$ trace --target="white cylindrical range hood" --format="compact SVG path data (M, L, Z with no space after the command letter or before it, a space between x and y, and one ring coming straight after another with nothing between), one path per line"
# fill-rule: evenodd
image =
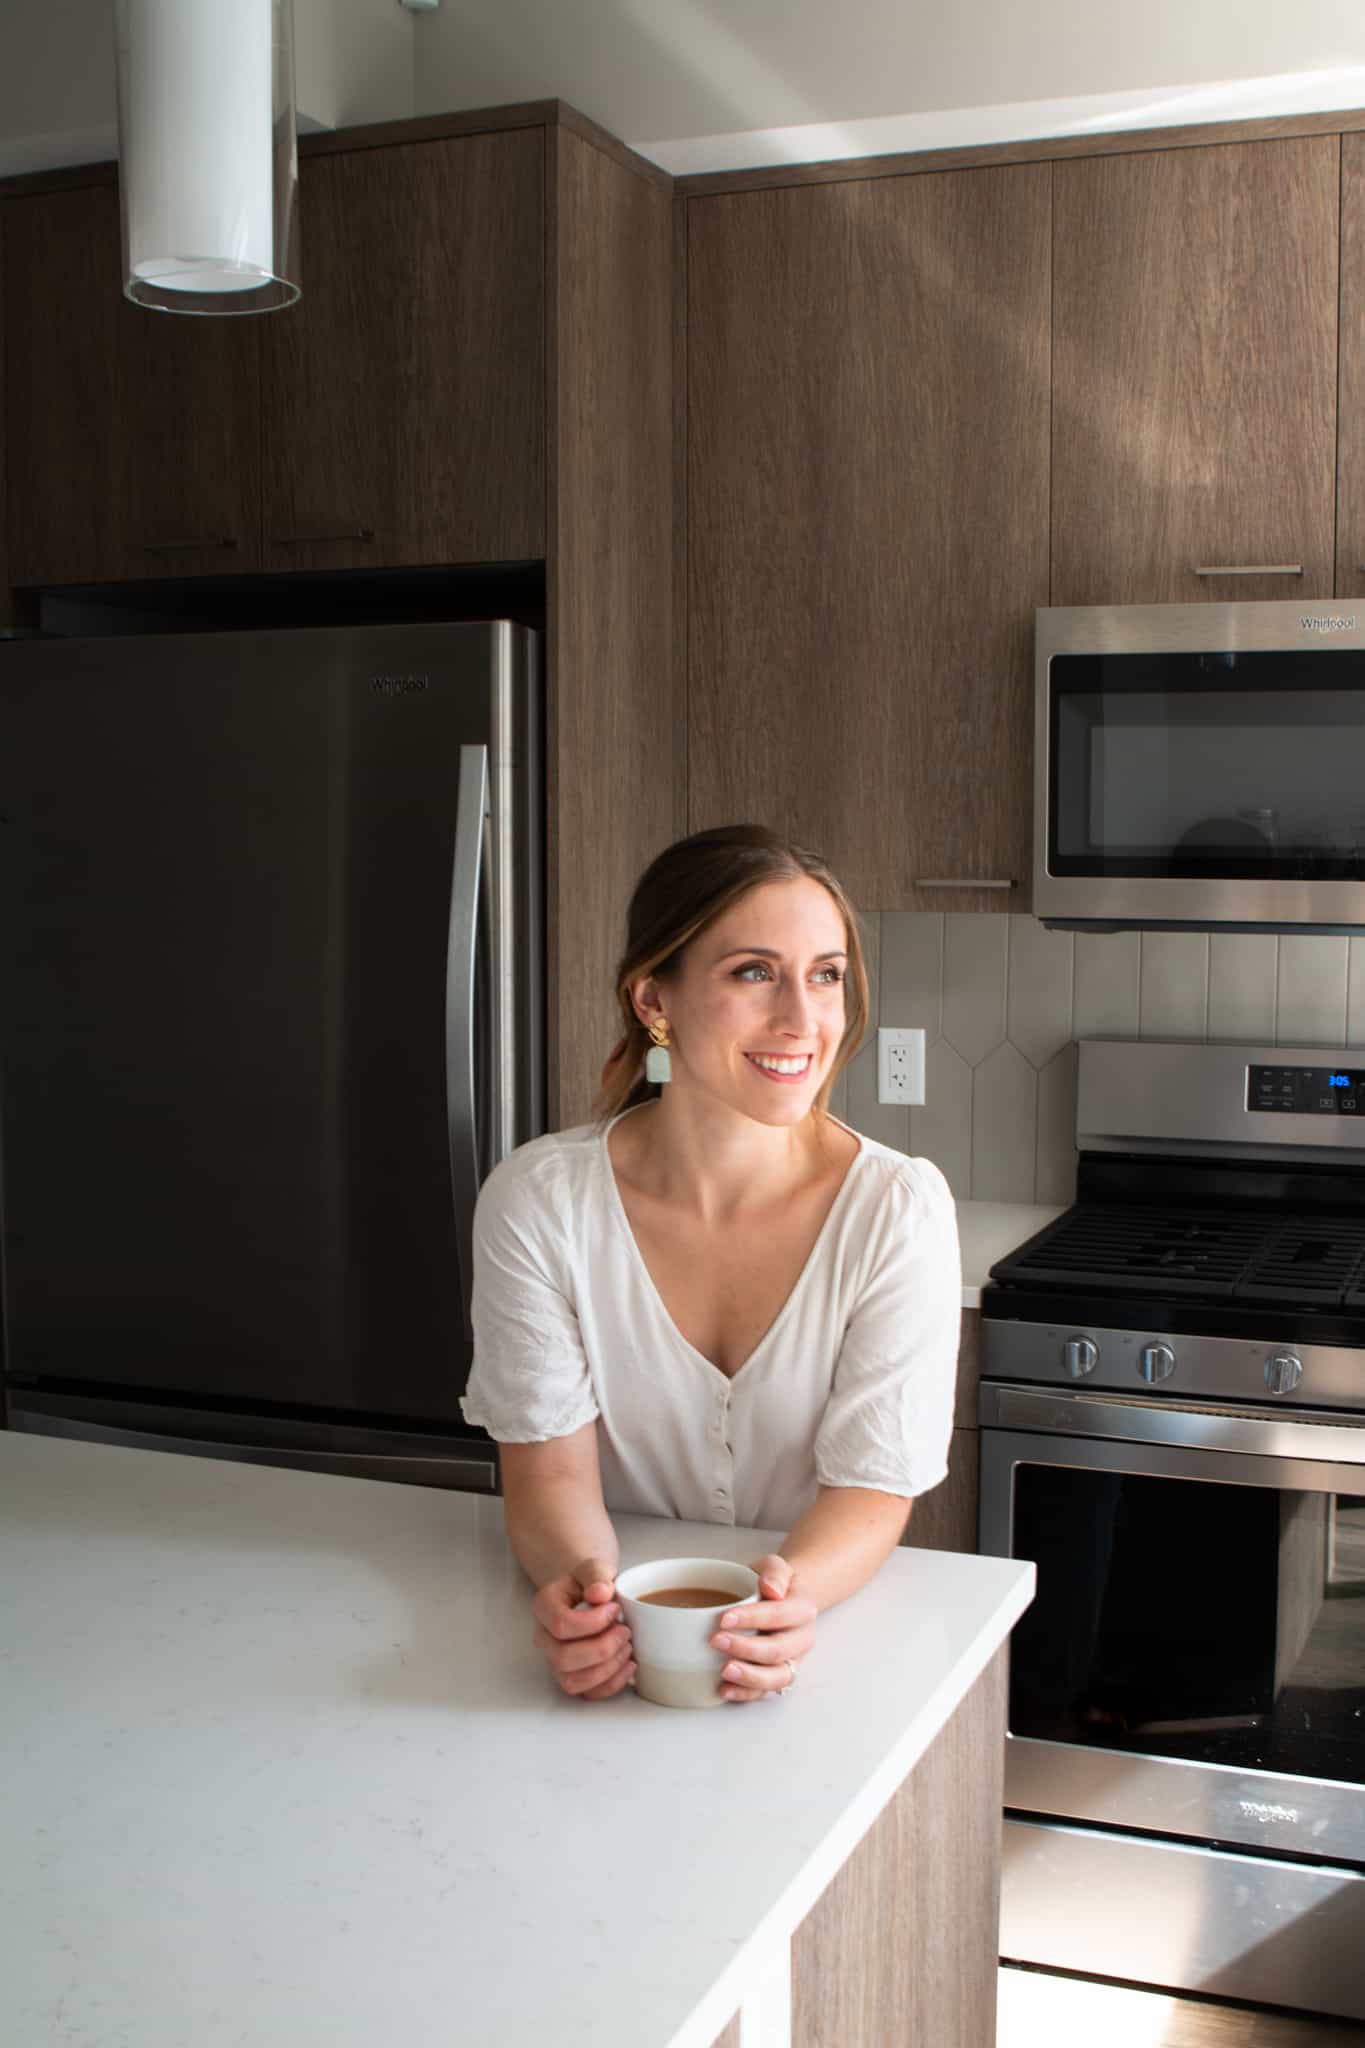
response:
M284 307L299 297L296 218L297 170L293 84L292 0L116 0L120 161L126 297L153 309L186 313L248 313Z

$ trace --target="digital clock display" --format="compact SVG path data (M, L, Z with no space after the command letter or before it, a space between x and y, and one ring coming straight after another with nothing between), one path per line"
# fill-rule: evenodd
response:
M1247 1068L1247 1111L1342 1116L1365 1115L1365 1071L1281 1065L1252 1065Z

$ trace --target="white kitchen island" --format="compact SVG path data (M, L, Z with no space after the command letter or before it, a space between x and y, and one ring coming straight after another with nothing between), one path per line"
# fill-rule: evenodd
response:
M698 1714L668 1711L628 1694L594 1706L560 1696L531 1643L527 1586L504 1540L500 1501L412 1487L0 1432L0 1758L0 2038L7 2048L679 2048L838 2040L841 2048L987 2048L993 2007L1005 1638L1033 1591L1031 1564L900 1549L861 1595L827 1614L789 1699ZM623 1560L677 1552L749 1559L772 1547L774 1533L622 1518Z

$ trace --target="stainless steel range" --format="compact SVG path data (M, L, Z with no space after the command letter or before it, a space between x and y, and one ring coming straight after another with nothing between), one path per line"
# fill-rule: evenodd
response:
M983 1297L980 1548L1037 1561L1038 1596L1012 1637L1001 1949L1007 1958L1365 2020L1365 1050L1086 1041L1079 1049L1078 1200L1063 1216L995 1267Z

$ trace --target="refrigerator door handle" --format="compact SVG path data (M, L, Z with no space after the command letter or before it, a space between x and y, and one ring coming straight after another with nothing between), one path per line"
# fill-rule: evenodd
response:
M472 1218L479 1190L479 1150L476 1111L476 967L485 846L489 814L488 748L482 745L461 746L458 799L446 969L446 1100L451 1179L466 1336L472 1340Z

